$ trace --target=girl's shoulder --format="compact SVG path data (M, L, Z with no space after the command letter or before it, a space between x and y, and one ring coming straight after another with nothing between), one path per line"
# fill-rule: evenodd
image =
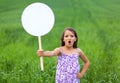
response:
M79 48L77 48L77 52L80 54L84 52Z
M79 48L75 48L79 51L77 52L79 52L83 51Z
M55 55L60 55L62 52L62 47L58 47L54 49L54 52L57 54Z
M76 49L78 49L78 53L80 57L84 57L85 55L83 51L79 48Z
M58 51L60 52L62 49L62 47L58 47L54 49Z

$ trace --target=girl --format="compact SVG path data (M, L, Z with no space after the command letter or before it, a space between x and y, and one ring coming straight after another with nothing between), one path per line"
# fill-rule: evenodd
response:
M78 78L82 78L89 66L89 61L88 59L80 48L77 48L77 43L78 39L77 34L73 28L66 28L63 33L61 39L61 47L59 47L55 49L52 51L48 51L38 50L37 54L39 55L37 56L53 56L57 55L58 57L58 63L56 69L56 83L80 83L80 79ZM80 65L78 60L79 56L83 61L85 63L81 72L80 71Z

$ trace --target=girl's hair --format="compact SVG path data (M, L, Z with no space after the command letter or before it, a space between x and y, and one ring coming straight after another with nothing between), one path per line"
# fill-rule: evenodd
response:
M62 34L61 39L61 46L64 46L65 44L64 40L63 42L65 31L68 30L70 31L75 35L76 39L76 40L73 45L74 48L77 48L77 44L78 38L76 31L72 28L70 27L66 28L65 28Z

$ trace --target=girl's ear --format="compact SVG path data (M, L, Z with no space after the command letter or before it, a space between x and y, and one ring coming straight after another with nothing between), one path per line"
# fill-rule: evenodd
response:
M74 42L78 41L77 40L76 36Z
M63 37L62 42L65 42Z
M65 43L65 40L63 38L63 43Z

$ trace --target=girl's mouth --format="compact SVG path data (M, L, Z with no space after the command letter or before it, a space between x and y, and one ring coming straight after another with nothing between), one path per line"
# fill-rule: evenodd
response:
M69 44L71 44L71 41L68 41Z

